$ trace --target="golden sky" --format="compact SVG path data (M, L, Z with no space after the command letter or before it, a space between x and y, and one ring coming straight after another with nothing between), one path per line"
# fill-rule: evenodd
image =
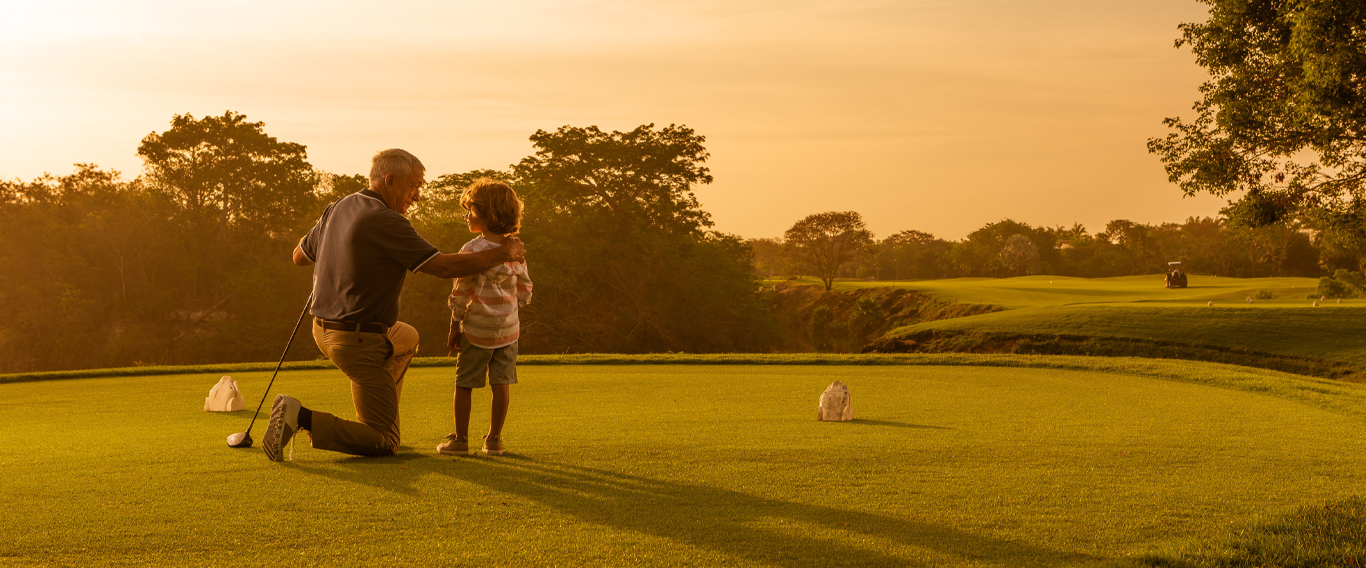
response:
M1178 23L1205 20L1204 6L1192 0L509 1L143 1L46 1L0 3L0 177L10 179L69 173L73 162L91 162L135 176L142 166L134 152L143 135L166 129L172 114L242 112L281 140L305 144L314 166L336 173L365 173L372 152L389 147L407 148L428 164L428 177L480 168L501 169L531 153L529 134L568 125L627 130L643 123L685 124L706 136L715 183L696 192L721 231L752 237L777 236L806 214L835 210L858 210L879 238L910 228L957 240L983 224L1007 218L1047 227L1081 222L1094 232L1116 217L1154 224L1217 214L1223 199L1183 197L1144 146L1148 137L1166 135L1161 118L1189 114L1205 75L1188 51L1173 48Z

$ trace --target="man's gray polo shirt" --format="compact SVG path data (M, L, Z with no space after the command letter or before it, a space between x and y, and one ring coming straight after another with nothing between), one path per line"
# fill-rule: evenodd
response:
M400 295L407 272L415 272L440 253L438 249L418 234L406 218L388 206L380 195L367 189L343 198L327 208L317 223L300 243L301 252L315 263L314 272L312 315L326 320L394 325L398 318Z

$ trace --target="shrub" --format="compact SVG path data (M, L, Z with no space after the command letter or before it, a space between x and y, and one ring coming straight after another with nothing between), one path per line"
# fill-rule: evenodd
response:
M829 341L830 327L832 319L829 309L825 306L817 306L812 311L810 315L810 331L813 345L817 347L824 346Z
M1366 276L1359 272L1340 268L1336 270L1333 276L1334 279L1351 285L1359 289L1366 289Z
M848 324L851 333L855 335L855 340L862 342L882 329L886 322L886 318L880 303L872 297L865 297L859 299L851 312Z
M1332 276L1321 278L1315 296L1323 296L1331 298L1353 298L1366 296L1366 278L1360 273L1339 268Z

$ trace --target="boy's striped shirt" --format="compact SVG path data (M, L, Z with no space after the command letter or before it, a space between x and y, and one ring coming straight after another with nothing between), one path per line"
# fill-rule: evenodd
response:
M462 332L473 345L488 349L502 347L517 342L519 335L518 306L529 304L532 294L532 283L528 276L526 264L522 262L507 262L474 276L456 279L447 303L452 311L453 321L460 322ZM476 252L500 246L479 236L464 245L460 252Z

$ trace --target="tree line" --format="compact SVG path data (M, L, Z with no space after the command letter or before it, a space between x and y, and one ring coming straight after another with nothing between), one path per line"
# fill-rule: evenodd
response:
M1332 223L1324 223L1310 217L1254 226L1230 218L1227 210L1218 217L1191 217L1183 223L1143 224L1121 219L1109 222L1103 231L1094 234L1078 223L1070 227L1036 227L1009 219L987 224L957 241L948 241L922 231L905 230L878 240L867 228L860 214L850 211L813 214L796 222L782 237L750 239L756 273L764 279L802 275L819 277L829 290L835 278L863 278L881 280L911 280L968 277L1005 277L1044 274L1092 278L1163 273L1169 262L1180 261L1188 272L1229 277L1291 276L1316 277L1341 269L1359 273L1366 269L1366 244Z
M304 145L278 140L241 114L229 111L220 116L175 115L166 131L149 133L137 147L144 169L133 178L83 162L67 175L0 181L0 301L0 373L136 365L275 360L310 291L310 272L289 263L290 251L329 203L368 186L367 175L324 172L309 165ZM443 175L430 184L409 216L417 230L443 251L455 251L469 239L457 198L472 180L486 176L510 182L527 204L522 233L538 294L523 312L523 350L529 353L574 352L763 351L776 343L777 321L756 295L750 248L737 236L718 233L693 194L693 187L711 182L703 136L684 126L643 125L626 133L568 126L531 135L534 153L509 167ZM400 317L422 333L421 356L443 356L450 281L416 274L405 285ZM295 341L289 359L316 359L318 351L306 341Z
M1161 272L1167 262L1180 259L1191 272L1231 276L1312 276L1333 272L1345 292L1366 294L1366 249L1360 223L1347 223L1332 210L1299 209L1272 222L1248 222L1244 202L1233 203L1219 218L1192 218L1181 224L1146 225L1117 219L1094 235L1082 227L1035 227L1009 219L985 225L957 242L910 229L877 240L856 212L817 213L796 222L781 238L748 240L716 231L692 190L711 181L704 137L684 126L647 124L626 132L567 126L531 134L532 154L507 167L441 175L428 185L409 217L420 232L443 251L454 251L471 237L462 220L458 196L473 179L491 177L511 183L526 202L523 238L537 285L536 300L524 310L522 349L528 353L603 352L754 352L784 348L792 335L758 286L760 277L807 275L820 277L828 288L840 277L891 280L1048 274L1095 277ZM367 175L324 172L309 165L305 146L271 137L262 125L230 110L219 116L175 115L166 131L149 133L136 148L144 168L135 178L80 162L67 174L0 184L0 373L151 364L179 364L274 360L310 289L310 273L289 263L289 252L329 203L368 186ZM422 356L443 355L450 281L414 274L404 287L401 317L422 332ZM308 359L320 356L307 341L296 341L288 359ZM862 327L875 326L876 309L855 313Z

